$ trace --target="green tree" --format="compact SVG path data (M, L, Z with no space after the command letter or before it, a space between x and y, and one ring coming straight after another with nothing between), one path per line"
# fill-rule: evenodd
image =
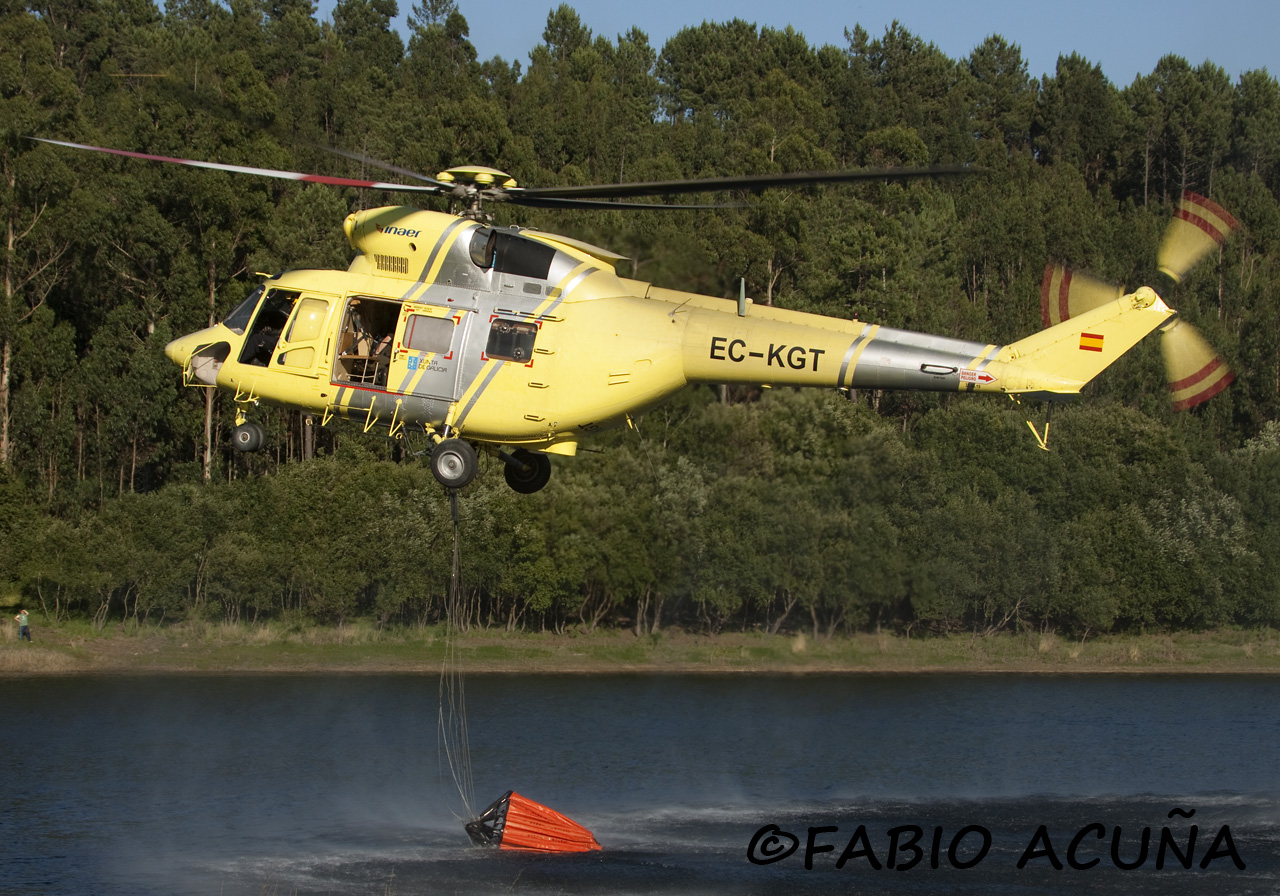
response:
M1110 180L1115 168L1114 154L1127 112L1118 92L1097 66L1075 53L1058 58L1055 77L1045 79L1042 85L1033 132L1033 150L1045 161L1056 164L1070 164L1080 171L1090 189L1095 189Z
M333 8L333 26L347 53L390 78L396 72L404 52L404 43L391 24L399 12L396 0L341 0Z
M991 35L971 53L967 64L971 80L977 139L1001 146L1003 154L1025 151L1030 146L1032 121L1038 84L1031 80L1019 46L1008 42L1000 35Z
M51 41L48 23L24 11L16 11L0 20L0 42L10 49L0 60L0 187L0 204L5 209L4 242L0 249L0 265L3 269L3 305L0 309L0 467L9 468L13 451L11 406L15 340L20 326L44 303L66 269L72 243L63 227L67 210L60 202L67 192L67 172L62 159L48 147L30 142L29 135L54 133L75 115L75 84L67 71L59 66L60 52Z

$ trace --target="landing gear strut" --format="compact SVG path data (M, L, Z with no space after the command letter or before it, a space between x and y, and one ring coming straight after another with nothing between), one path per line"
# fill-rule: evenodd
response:
M467 442L458 438L447 438L436 444L432 450L430 462L433 475L446 488L457 490L463 488L473 480L478 470L478 462L475 449Z

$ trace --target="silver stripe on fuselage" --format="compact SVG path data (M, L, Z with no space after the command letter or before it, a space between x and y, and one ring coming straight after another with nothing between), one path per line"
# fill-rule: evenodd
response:
M535 319L540 320L551 314L567 296L571 292L588 277L600 271L600 267L589 266L575 276L562 288L560 292L546 308L537 313Z
M536 313L534 320L541 320L550 315L568 295L590 276L600 271L599 267L589 266L571 279L547 307ZM506 362L499 362L488 372L454 422L455 428L461 428L466 418ZM462 384L461 393L465 394L475 380Z
M465 406L455 419L453 426L457 429L461 429L465 419L506 362L499 362L494 364Z
M413 301L416 294L431 286L425 282L440 253L451 243L452 237L457 228L476 224L466 219L459 219L446 228L439 239L433 247L414 285L405 293L401 297L401 302Z

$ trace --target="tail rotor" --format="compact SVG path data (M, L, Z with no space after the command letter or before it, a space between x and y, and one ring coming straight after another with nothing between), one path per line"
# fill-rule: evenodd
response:
M1185 410L1202 403L1225 389L1234 379L1234 373L1195 328L1176 318L1161 329L1161 347L1174 410ZM1158 268L1176 283L1180 283L1191 269L1225 241L1240 225L1231 215L1215 203L1194 193L1185 192L1161 243L1157 260ZM1124 293L1123 287L1051 262L1046 268L1042 282L1041 305L1044 326L1052 326L1113 301Z

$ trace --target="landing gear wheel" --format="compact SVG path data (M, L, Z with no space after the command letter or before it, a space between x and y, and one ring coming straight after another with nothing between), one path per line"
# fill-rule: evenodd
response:
M511 456L514 463L508 462L504 468L504 474L507 484L515 491L522 494L531 494L543 488L549 481L551 474L551 463L546 455L532 452L522 449L516 449Z
M473 480L478 470L478 462L475 450L469 443L461 439L451 438L439 442L433 449L431 455L431 469L433 474L441 484L450 489L461 489Z
M265 441L265 431L261 425L251 422L245 422L235 427L232 434L232 443L236 450L242 452L253 452L261 448Z

